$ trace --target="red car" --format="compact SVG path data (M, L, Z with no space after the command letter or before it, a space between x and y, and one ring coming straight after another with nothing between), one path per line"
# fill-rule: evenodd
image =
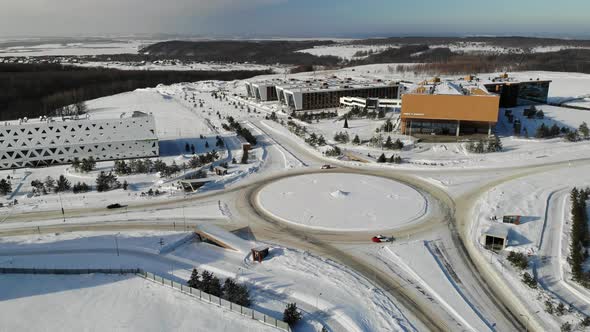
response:
M377 236L373 236L371 240L376 243L391 242L393 241L393 237L388 237L381 235L375 235Z

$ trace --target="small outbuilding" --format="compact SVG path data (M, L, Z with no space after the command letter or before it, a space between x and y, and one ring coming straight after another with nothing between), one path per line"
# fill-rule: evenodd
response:
M215 168L214 166L214 172L219 176L227 175L228 173L228 169L224 167L220 166L216 166Z
M521 216L517 215L507 215L503 217L503 223L513 224L516 225L520 225Z
M485 248L491 250L496 251L500 251L506 248L508 241L509 230L506 226L498 224L491 226L488 230L483 233L481 237L481 241Z
M261 263L264 259L264 258L268 256L269 252L269 247L263 246L259 247L258 247L251 249L252 256L252 260Z

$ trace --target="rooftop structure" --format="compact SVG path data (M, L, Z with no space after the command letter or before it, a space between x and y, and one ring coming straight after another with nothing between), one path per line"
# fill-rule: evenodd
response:
M82 159L92 157L98 161L147 157L157 157L159 153L158 140L155 131L155 122L153 116L140 112L135 112L128 116L124 113L117 119L94 119L88 116L53 118L45 117L33 120L23 119L3 123L0 127L0 169L7 169L71 163L75 159Z
M350 97L340 97L340 105L350 107L358 107L362 109L381 110L388 110L402 107L401 106L401 99L386 99L372 98Z

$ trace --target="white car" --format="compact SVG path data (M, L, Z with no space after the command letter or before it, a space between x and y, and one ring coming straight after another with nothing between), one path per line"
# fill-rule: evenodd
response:
M326 164L327 165L322 165L321 168L323 170L328 169L332 169L333 167L332 165Z

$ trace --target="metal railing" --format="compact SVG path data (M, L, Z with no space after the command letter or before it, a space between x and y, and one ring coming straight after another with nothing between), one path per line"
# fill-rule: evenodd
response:
M218 297L180 283L161 277L149 272L139 271L137 275L149 280L174 288L184 293L197 298L204 302L216 305L265 324L279 329L284 331L291 332L291 329L289 325L283 321L267 315L250 308L239 305Z

